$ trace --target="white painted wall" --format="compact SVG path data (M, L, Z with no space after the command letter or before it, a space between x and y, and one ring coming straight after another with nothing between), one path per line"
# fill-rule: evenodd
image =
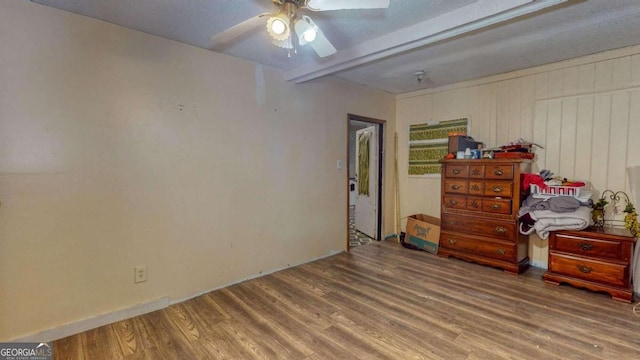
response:
M265 97L260 101L255 64L25 1L0 1L0 290L0 342L166 297L172 302L246 278L343 250L347 242L347 169L336 170L336 159L347 160L347 113L388 120L389 129L395 128L395 97L331 78L298 85L286 82L282 72L264 68ZM387 151L386 214L392 214L393 152ZM133 268L137 265L147 265L149 282L133 285ZM393 230L393 216L385 217L385 229ZM393 149L393 130L385 140L388 149Z
M490 147L502 145L521 137L544 146L544 150L538 150L534 171L546 168L563 177L590 181L597 197L604 189L629 190L625 172L626 167L640 164L640 86L640 47L631 47L586 57L453 85L443 88L404 94L397 97L396 117L400 148L398 153L401 174L407 174L407 146L409 125L434 120L442 120L466 117L471 119L471 136ZM409 177L404 175L400 177L402 218L417 213L439 216L440 198L440 180ZM530 257L534 266L547 267L547 243L533 234L530 244Z

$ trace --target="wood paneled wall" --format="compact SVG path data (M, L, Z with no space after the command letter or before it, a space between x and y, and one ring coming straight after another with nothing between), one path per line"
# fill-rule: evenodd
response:
M630 191L625 169L629 166L640 165L640 102L640 46L636 46L454 85L444 88L399 95L397 103L397 128L400 143L399 156L402 218L415 213L439 215L439 179L407 176L407 147L408 125L467 116L471 119L471 136L489 147L501 145L518 138L523 138L541 145L545 149L536 149L537 159L533 170L548 169L557 175L569 178L589 181L596 197L605 189ZM547 267L547 243L532 235L530 254L534 266Z

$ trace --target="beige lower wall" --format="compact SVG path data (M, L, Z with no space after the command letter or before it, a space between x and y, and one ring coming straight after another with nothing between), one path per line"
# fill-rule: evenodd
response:
M0 1L0 140L0 342L167 296L175 301L252 276L343 250L347 241L347 169L336 170L336 160L347 161L347 113L387 120L386 152L385 233L393 232L393 135L396 97L331 78L298 85L286 82L281 71L257 68L254 64L25 1ZM132 269L139 264L148 266L148 281L134 286ZM263 73L264 91L256 84Z
M421 213L438 216L440 205L440 178L407 177L408 151L408 127L412 124L467 117L471 120L471 136L491 147L503 145L517 138L523 138L543 146L545 150L537 149L534 170L549 169L557 175L569 178L588 181L596 198L606 189L630 191L625 171L627 167L640 164L640 104L640 45L486 78L436 89L403 94L397 97L396 118L400 147L398 154L401 174L399 181L401 192L401 217ZM547 268L548 242L532 235L530 239L530 255L533 266Z

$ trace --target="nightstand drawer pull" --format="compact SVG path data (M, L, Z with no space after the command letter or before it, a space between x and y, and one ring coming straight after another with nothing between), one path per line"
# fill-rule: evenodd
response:
M480 186L476 184L475 184L471 186L471 189L475 191L479 191L480 190Z
M592 244L582 243L578 243L577 246L581 248L580 249L584 251L588 251L592 250L593 246Z
M453 205L458 205L458 201L453 199L451 201L450 199L450 204Z
M497 176L501 176L505 173L501 170L494 170L494 174Z
M507 233L507 229L506 228L501 226L498 226L495 228L495 232L498 234L503 234Z
M458 190L460 189L460 185L456 184L455 184L450 187L454 190Z
M491 203L490 208L494 210L498 210L502 207L498 204L492 204Z
M452 171L452 173L457 175L460 174L460 169L454 168Z
M493 190L495 193L499 193L503 192L504 188L502 187L495 186L494 185Z
M501 255L505 255L506 251L505 249L501 248L497 248L496 252L497 254L503 256Z
M593 269L593 268L577 264L579 265L576 265L579 271L586 274L590 273Z
M448 239L448 243L453 245L456 244L456 240L454 239Z

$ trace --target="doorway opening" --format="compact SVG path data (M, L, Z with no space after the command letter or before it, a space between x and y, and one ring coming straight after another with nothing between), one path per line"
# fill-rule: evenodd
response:
M381 240L382 226L382 203L383 185L384 121L351 114L348 114L348 188L349 192L348 215L349 237L347 243L347 250L353 247L364 245L372 241Z

